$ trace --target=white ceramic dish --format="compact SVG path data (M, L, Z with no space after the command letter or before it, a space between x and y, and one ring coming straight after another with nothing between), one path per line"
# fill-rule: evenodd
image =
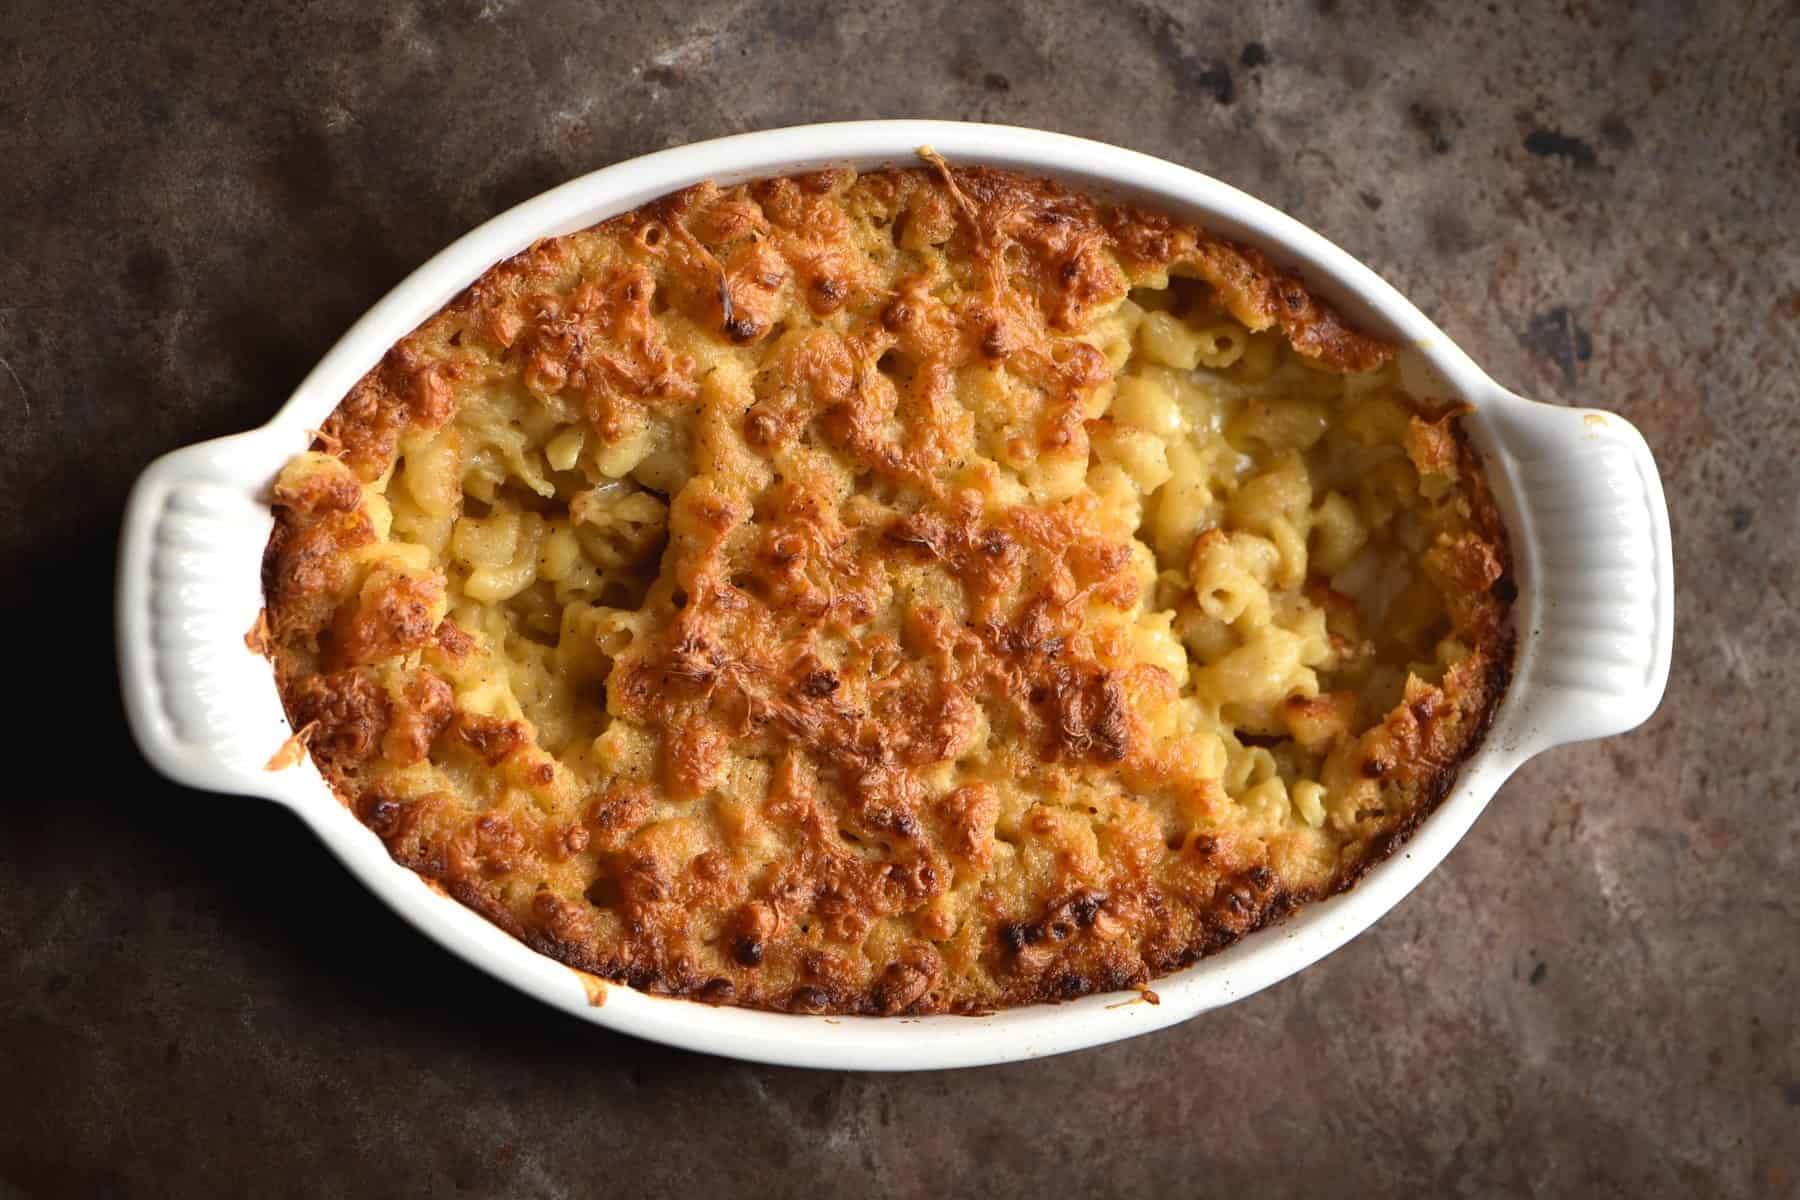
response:
M1513 769L1546 747L1623 732L1646 720L1662 697L1670 663L1673 610L1670 528L1659 476L1643 438L1620 417L1528 402L1494 383L1422 314L1368 269L1297 221L1208 176L1124 149L1039 131L959 123L897 121L821 125L748 134L661 152L580 177L485 223L422 266L355 324L263 428L172 452L147 468L130 497L122 537L117 618L123 692L133 732L152 765L186 786L262 797L292 808L372 891L440 943L515 987L583 1020L674 1046L772 1063L836 1068L915 1069L980 1065L1058 1053L1156 1030L1254 993L1331 953L1392 907L1447 855ZM607 985L600 1006L577 974L515 941L391 861L381 843L336 800L310 762L273 774L262 767L289 732L268 666L243 643L262 603L259 563L271 526L266 486L353 384L392 345L493 264L541 238L571 232L708 177L727 183L836 165L910 164L928 143L954 164L998 166L1055 178L1075 188L1154 206L1266 250L1364 329L1395 341L1413 390L1463 400L1475 409L1467 422L1514 540L1519 644L1515 675L1488 737L1440 808L1395 856L1371 870L1354 889L1156 983L1158 1006L1124 993L974 1017L834 1018L714 1008Z

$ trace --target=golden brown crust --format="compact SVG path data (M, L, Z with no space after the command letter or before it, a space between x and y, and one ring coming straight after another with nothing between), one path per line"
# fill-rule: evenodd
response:
M1316 300L1297 277L1281 271L1260 251L1153 214L1130 210L1115 210L1109 214L1108 230L1115 237L1121 258L1139 270L1156 269L1190 273L1213 285L1230 314L1252 332L1278 327L1296 351L1338 370L1372 371L1391 359L1392 348L1348 326L1336 311Z
M389 704L377 687L365 674L349 670L327 675L305 675L289 689L288 700L298 727L312 726L316 729L306 746L322 766L349 775L380 752L380 745L389 723Z
M289 712L327 778L397 859L532 946L598 978L706 1001L808 1012L971 1012L1143 985L1353 882L1431 812L1482 735L1511 669L1507 540L1458 423L1381 383L1390 348L1354 330L1258 252L1152 213L1104 207L1041 180L935 163L936 170L835 173L688 190L503 262L397 347L355 387L274 490L278 521L264 563L268 644ZM1180 391L1181 411L1125 407L1124 388ZM1406 578L1378 623L1346 589L1383 597L1401 554Z

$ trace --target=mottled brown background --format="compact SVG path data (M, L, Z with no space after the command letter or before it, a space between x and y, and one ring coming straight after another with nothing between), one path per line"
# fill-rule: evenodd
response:
M1793 3L1235 4L1208 11L1140 2L691 3L679 9L551 3L231 5L212 10L14 0L0 29L0 556L7 587L8 780L0 812L0 1180L28 1194L371 1193L931 1195L1302 1193L1781 1195L1800 1187L1800 969L1796 419L1800 294L1800 14ZM646 151L717 134L824 119L905 114L1046 126L1132 146L1215 173L1311 223L1395 282L1500 379L1541 398L1616 408L1641 427L1659 456L1671 504L1681 585L1675 669L1660 715L1633 736L1554 752L1521 771L1442 869L1372 932L1309 972L1232 1008L1130 1043L1005 1069L888 1077L760 1068L668 1051L586 1027L512 993L426 943L359 889L294 820L256 802L186 792L153 777L127 744L112 678L109 592L118 512L132 476L160 451L262 422L353 318L423 259L473 224L569 176Z

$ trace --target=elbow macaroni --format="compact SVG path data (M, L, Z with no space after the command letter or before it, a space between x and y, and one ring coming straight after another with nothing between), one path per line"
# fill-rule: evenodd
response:
M1250 332L1229 319L1183 314L1171 291L1135 293L1095 340L1119 371L1104 420L1091 427L1092 458L1086 481L1116 522L1131 523L1158 563L1154 594L1165 610L1141 615L1133 634L1137 658L1166 670L1181 688L1189 723L1220 734L1288 738L1305 731L1281 763L1259 745L1234 751L1222 785L1255 823L1321 828L1333 807L1319 759L1354 735L1355 691L1323 693L1344 686L1385 688L1393 669L1377 667L1370 646L1336 635L1392 613L1394 644L1407 655L1423 654L1446 623L1436 595L1406 562L1419 550L1416 527L1405 518L1420 501L1419 474L1400 450L1413 413L1390 379L1322 374L1285 355L1278 335ZM1314 588L1350 587L1339 599L1355 609L1327 612ZM1412 663L1415 670L1441 676L1441 665Z

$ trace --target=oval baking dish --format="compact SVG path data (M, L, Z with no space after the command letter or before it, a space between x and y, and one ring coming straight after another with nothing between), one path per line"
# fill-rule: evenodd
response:
M1389 909L1447 854L1505 778L1529 756L1556 744L1626 731L1654 712L1667 680L1674 613L1669 528L1660 482L1644 440L1617 416L1530 403L1493 383L1413 307L1365 268L1297 222L1206 176L1129 151L1043 132L955 123L871 122L769 131L658 153L574 180L495 219L448 248L376 305L320 363L266 427L171 453L146 470L128 503L121 554L118 628L124 693L133 732L154 766L187 785L262 796L293 808L369 887L420 928L477 965L567 1012L617 1030L696 1050L793 1065L893 1069L977 1065L1072 1050L1156 1029L1261 989L1329 953ZM862 169L911 163L926 144L959 166L994 166L1053 179L1078 191L1157 209L1262 250L1358 326L1395 344L1407 390L1467 404L1466 424L1513 542L1517 652L1513 678L1483 746L1466 762L1450 794L1396 855L1371 868L1355 888L1155 983L1159 1004L1117 993L972 1017L872 1018L808 1016L701 1005L598 982L539 955L394 862L380 840L341 803L309 760L287 771L263 769L290 731L268 663L244 642L263 604L261 562L271 525L268 485L350 388L389 348L494 264L543 238L570 233L707 178L727 184L839 165Z

